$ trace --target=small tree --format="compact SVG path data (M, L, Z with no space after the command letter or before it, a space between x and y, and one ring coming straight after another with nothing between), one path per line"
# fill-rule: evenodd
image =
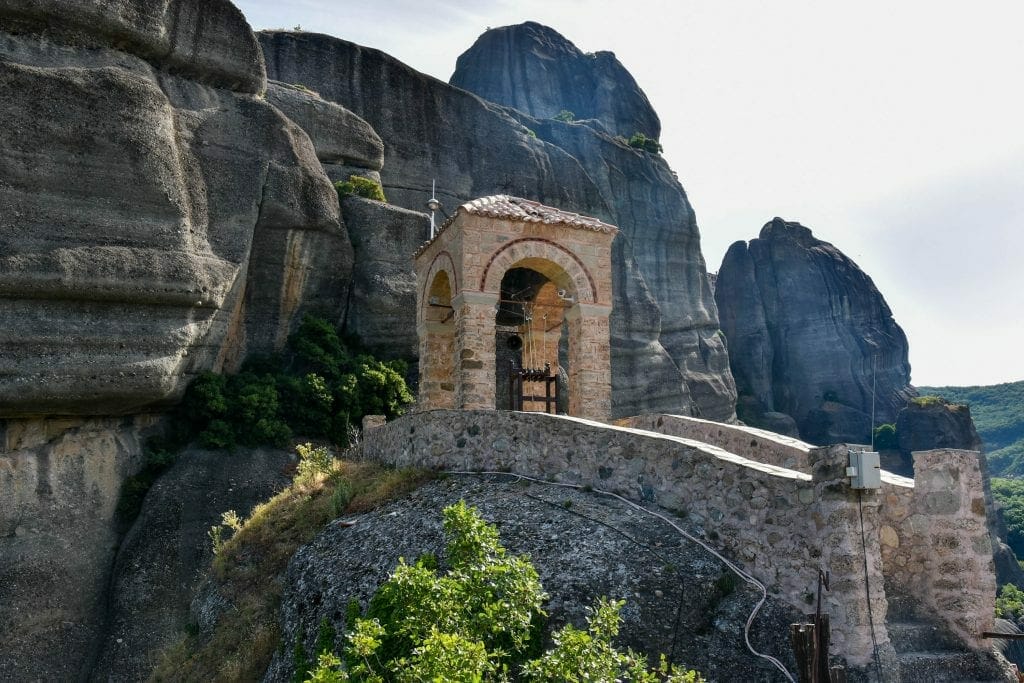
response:
M555 648L537 658L545 595L534 566L524 556L510 556L499 541L497 529L481 519L476 509L461 502L443 510L449 572L439 575L433 557L423 557L411 566L402 560L371 600L365 617L353 617L342 659L330 653L320 654L319 665L307 680L316 682L451 681L507 681L512 673L527 681L614 681L696 683L702 681L698 673L677 671L663 659L658 669L648 670L645 657L632 651L620 652L611 643L618 633L623 602L600 599L590 611L587 631L569 625L554 634Z
M875 450L894 450L899 448L896 428L894 424L882 424L874 430L874 446Z
M563 109L553 118L558 121L567 122L575 122L575 114L568 110Z

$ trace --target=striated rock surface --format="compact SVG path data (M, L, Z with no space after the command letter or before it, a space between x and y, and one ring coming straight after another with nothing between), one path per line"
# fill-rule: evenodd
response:
M317 301L333 305L340 321L344 297L331 279L351 269L351 251L339 218L338 203L305 132L256 95L266 88L261 52L241 13L227 0L78 1L0 1L0 207L0 319L10 322L0 334L0 415L80 414L101 415L133 413L175 401L195 372L234 363L248 350L269 350L281 343L300 309ZM333 264L330 271L311 266L309 254Z
M113 569L109 592L107 624L102 642L96 644L96 658L88 680L110 682L147 680L160 651L175 644L190 623L189 606L213 559L208 529L221 523L221 513L233 509L242 517L248 517L253 507L269 498L289 483L288 470L293 466L294 456L283 450L245 449L231 453L198 450L183 451L175 465L154 484L134 525L121 543Z
M981 451L982 443L974 425L968 405L950 403L944 399L925 399L912 401L899 411L895 421L897 437L900 451L908 454L918 451L946 448Z
M429 220L426 215L368 199L353 196L343 199L342 210L355 251L355 262L344 330L359 337L363 344L385 358L413 359L418 355L419 345L415 323L410 324L410 314L415 312L416 302L415 280L411 255L429 235Z
M484 519L498 526L502 542L513 554L528 554L549 597L547 634L567 623L585 626L586 609L599 596L626 599L618 644L655 655L664 652L672 661L700 669L709 681L767 681L786 680L771 665L750 655L743 643L743 626L761 594L743 581L736 582L721 563L660 520L596 493L484 477L456 477L431 483L378 510L355 518L352 526L332 524L293 556L286 575L282 607L282 644L263 680L288 681L292 673L294 644L301 641L307 652L313 651L320 622L324 617L342 634L349 600L357 599L364 608L378 585L386 579L402 556L409 562L429 551L443 560L445 541L441 526L441 509L462 500L478 508ZM751 626L752 645L785 661L791 660L787 624L798 616L771 599Z
M120 536L115 513L123 479L142 467L142 442L155 422L150 418L86 418L59 420L0 420L0 644L0 681L75 680L86 670L104 630L105 598L112 560Z
M438 184L437 195L450 211L465 201L494 194L511 194L599 218L620 228L613 255L616 298L611 323L614 414L619 416L651 411L692 413L714 419L730 419L734 416L735 392L718 326L717 311L707 282L696 223L683 189L661 158L628 147L598 127L538 120L516 110L504 108L422 74L380 52L331 37L303 32L261 32L259 36L271 79L304 85L364 118L385 141L385 161L381 176L389 202L422 212L434 178ZM414 310L408 311L408 326L414 326Z
M372 127L365 121L340 105L323 99L316 93L302 86L270 81L267 90L267 100L303 129L311 139L318 157L332 181L343 180L354 174L370 177L378 181L384 158L384 144Z
M807 227L777 218L765 225L757 239L731 245L719 270L715 294L723 330L728 340L730 363L740 397L740 418L757 426L766 412L784 413L795 419L801 438L815 443L870 442L873 374L875 381L877 424L895 421L896 413L915 392L909 384L908 341L871 279L833 245L815 238Z
M628 138L637 132L656 139L660 136L661 123L644 93L632 76L611 52L583 53L570 41L553 29L533 22L487 30L457 61L451 84L477 94L489 101L509 106L539 119L552 118L566 110L590 125L595 121L608 132Z

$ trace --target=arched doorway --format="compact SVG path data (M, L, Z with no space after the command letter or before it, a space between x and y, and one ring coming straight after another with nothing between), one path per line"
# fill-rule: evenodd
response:
M516 409L545 412L568 412L568 332L565 315L575 298L570 291L560 288L546 276L530 268L513 267L503 275L495 320L496 382L495 406L499 409Z
M600 420L610 417L610 359L608 319L612 305L610 248L617 229L600 221L525 200L501 195L462 204L431 241L415 254L419 298L420 376L419 408L494 409L508 404L498 378L504 373L502 360L516 359L522 365L566 369L567 413ZM515 350L507 345L514 335L523 343Z

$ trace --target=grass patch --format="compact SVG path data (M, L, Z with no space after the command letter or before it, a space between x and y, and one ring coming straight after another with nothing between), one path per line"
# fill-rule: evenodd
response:
M180 642L165 652L151 676L154 681L192 680L233 682L260 680L280 642L278 615L282 590L282 576L290 559L297 549L308 542L328 523L340 515L367 512L408 492L434 477L425 470L393 469L372 463L335 460L328 473L316 472L296 478L292 485L258 506L235 534L224 540L212 564L212 574L220 593L231 605L222 615L210 639L186 633Z

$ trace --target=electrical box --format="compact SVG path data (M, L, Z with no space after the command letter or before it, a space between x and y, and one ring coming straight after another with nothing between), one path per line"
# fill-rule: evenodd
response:
M846 472L847 476L851 478L851 487L855 489L879 489L881 485L880 466L880 460L879 453L863 451L857 452L849 452L850 462Z

